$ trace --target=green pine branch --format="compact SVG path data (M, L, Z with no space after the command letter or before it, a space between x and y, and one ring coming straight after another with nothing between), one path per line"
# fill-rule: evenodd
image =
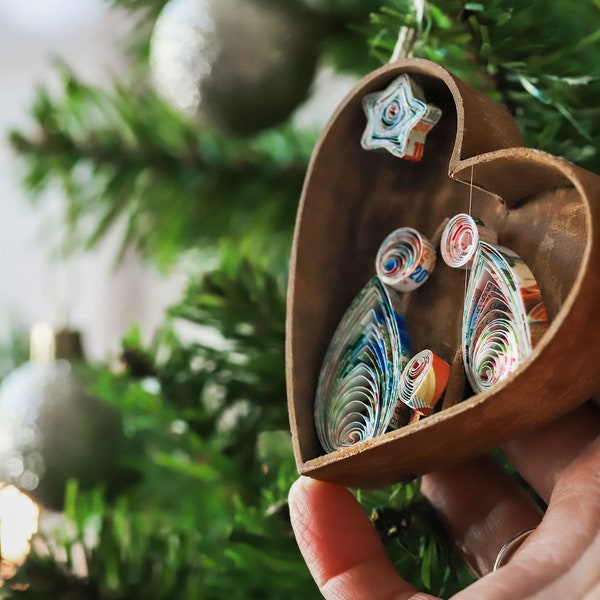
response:
M69 564L37 552L27 561L1 597L104 599L271 598L318 597L290 532L286 495L296 473L287 432L284 369L285 267L296 206L312 140L283 127L242 142L211 135L176 115L145 87L115 85L106 90L84 84L63 67L63 96L58 99L40 89L33 112L36 129L32 134L13 132L10 140L27 161L26 186L35 194L58 182L66 193L66 219L79 246L94 247L109 230L124 224L122 246L133 245L158 264L167 265L191 249L207 245L219 258L215 269L198 266L181 301L169 311L167 324L149 347L134 330L125 340L120 373L101 365L89 369L93 394L118 407L129 443L122 462L136 475L115 502L96 492L82 494L70 483L66 509L76 532L62 541L67 557L75 546L84 547L89 574L84 578L74 576ZM597 87L598 2L488 0L481 2L442 0L427 3L423 21L417 21L409 0L389 0L373 17L372 48L387 61L402 25L418 29L414 54L439 62L514 111L529 145L564 156L596 171L600 168ZM445 596L465 586L472 576L456 556L416 483L358 496L376 525L398 570L418 587ZM307 6L331 24L325 46L338 51L340 64L368 56L355 31L340 26L339 15L362 11L354 0L304 0ZM149 26L165 0L113 0L114 5L146 13Z
M283 324L285 312L285 272L277 271L263 260L224 247L218 267L193 281L183 299L171 310L171 318L191 326L212 327L220 336L207 339L205 330L191 341L183 342L169 325L150 347L144 347L135 330L124 340L123 370L114 372L101 367L89 367L91 393L120 408L125 433L130 438L123 461L137 475L116 501L108 502L101 492L81 493L73 481L68 485L64 510L76 532L59 543L65 550L57 555L72 556L74 548L84 549L89 574L83 578L73 575L72 565L35 552L11 582L13 588L7 598L65 597L98 600L230 598L318 598L317 590L301 558L291 530L287 508L287 491L297 475L288 431L283 368Z
M112 227L125 222L121 248L131 245L161 265L167 265L183 252L226 236L236 239L251 238L257 243L269 236L289 244L298 199L313 138L285 129L269 131L250 140L233 140L210 134L176 114L148 89L135 93L119 85L108 91L82 83L64 65L61 69L65 93L64 98L52 99L46 90L40 90L33 110L37 131L30 136L13 130L10 137L12 145L27 161L24 185L36 195L55 182L61 185L67 197L65 216L67 223L76 234L75 243L93 249ZM264 242L263 250L267 251L270 245Z
M8 599L27 599L68 598L74 600L196 600L200 598L318 598L316 588L302 562L290 531L289 520L266 505L266 496L255 506L248 506L236 498L217 498L210 487L199 488L192 483L187 486L187 496L181 496L176 519L160 509L149 495L143 507L124 498L109 507L99 493L81 494L72 484L69 491L68 522L61 543L39 534L36 540L36 549L14 579L5 588L2 597ZM208 502L226 502L235 510L224 527L213 523L219 534L208 537L209 526L199 527L197 514ZM87 574L74 574L74 557L84 556ZM54 550L54 554L40 551L40 547Z
M381 59L387 61L392 53L399 28L404 26L416 28L418 32L413 54L438 62L494 99L507 105L518 121L528 146L542 149L600 173L600 122L596 99L600 90L600 68L597 57L600 40L600 8L597 2L587 1L573 4L567 0L553 2L551 6L541 0L488 0L481 2L467 2L456 0L439 0L427 3L423 22L416 23L407 0L389 0L380 11L372 15L372 33L370 43Z

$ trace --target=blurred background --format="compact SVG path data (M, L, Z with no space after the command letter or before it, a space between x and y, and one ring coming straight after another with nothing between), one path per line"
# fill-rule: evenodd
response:
M121 263L115 261L118 245L117 233L111 234L92 252L62 258L57 244L66 235L62 209L63 193L56 187L44 191L43 203L32 207L29 193L22 185L23 166L9 144L8 132L17 126L30 131L33 125L28 111L40 86L59 91L61 83L54 66L56 60L64 61L84 81L95 84L107 83L114 77L124 78L132 60L125 48L134 22L128 11L112 8L101 0L5 0L0 5L0 42L3 58L0 62L2 89L0 96L0 194L2 206L0 225L0 269L7 284L0 288L0 306L1 330L7 332L17 322L26 327L39 320L51 320L60 324L67 322L85 332L85 345L89 358L103 358L118 351L120 339L133 321L139 323L147 337L160 322L165 307L176 298L181 289L181 281L175 276L166 277L141 261L134 251L128 252Z
M0 597L221 597L235 582L218 582L229 570L200 565L221 556L231 535L236 503L267 503L259 512L261 520L285 499L287 481L268 476L279 490L261 500L259 478L270 469L264 462L271 451L287 464L285 480L294 480L286 425L282 369L283 302L289 241L304 168L315 136L359 74L338 73L330 63L317 64L316 32L304 7L258 5L249 11L246 2L113 2L99 0L9 0L0 4L0 266L6 285L0 291ZM244 397L251 382L225 392L225 381L251 374L244 365L233 376L230 363L240 360L239 343L210 318L171 315L169 310L198 310L195 294L203 293L207 306L223 300L238 305L245 292L233 287L241 269L250 279L245 290L265 284L263 270L276 267L265 289L256 290L274 301L276 311L264 339L253 352L267 369L281 371L266 385L267 404L275 405L273 440L260 437L259 411ZM209 45L217 71L224 71L214 93L235 96L229 78L252 88L249 127L237 119L231 132L225 119L212 128L206 118L184 111L177 99L186 94L186 71L194 73ZM288 206L266 227L274 227L275 251L237 228L230 238L249 245L236 257L228 240L237 194L265 205L285 199ZM131 586L132 565L116 549L112 530L98 579L90 573L90 551L98 552L117 501L121 518L140 509L141 544L132 559L146 563ZM176 538L189 537L188 546L176 560L190 574L179 577L152 566L151 545L161 552ZM286 74L272 118L255 104L277 78L283 78L288 59L304 72ZM164 522L158 535L153 511L175 509L172 500L188 496L176 533ZM166 381L155 369L159 362L169 371L183 405L167 407L161 399ZM248 328L240 337L249 337L255 325L250 316L255 307L235 309L224 329ZM146 193L135 206L139 181L152 169L162 171L166 184ZM294 162L290 183L275 189L275 198L263 199L282 163ZM231 201L232 209L212 209L190 216L203 194ZM160 476L147 488L147 452L161 454ZM307 578L288 535L283 548L305 581ZM193 146L191 164L180 174L176 162ZM257 171L262 187L246 192L247 181ZM161 476L184 478L169 493ZM253 135L267 133L254 150L244 150ZM216 289L212 278L227 273L226 289ZM271 134L267 130L291 119L287 132ZM260 224L261 206L244 208L244 219L255 212ZM283 52L274 45L294 44L293 54ZM212 34L206 18L217 22L218 36ZM184 377L192 387L186 391L175 380ZM221 572L215 582L206 581L206 573ZM191 559L189 553L199 543L204 549ZM237 454L233 461L210 455ZM255 251L261 253L251 266L247 260Z
M597 114L599 2L491 0L485 2L393 0L0 0L0 273L0 598L80 599L319 598L294 542L287 506L287 492L297 473L292 453L285 394L284 346L287 274L296 211L310 154L326 121L357 80L391 58L399 37L407 41L400 53L435 60L514 112L528 145L549 151L599 173L600 121ZM398 570L421 590L448 597L474 578L453 549L415 482L383 490L355 492L373 520Z

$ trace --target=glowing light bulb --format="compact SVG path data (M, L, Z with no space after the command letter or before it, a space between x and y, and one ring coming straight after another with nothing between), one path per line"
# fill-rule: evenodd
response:
M0 490L0 545L2 560L2 565L0 569L0 577L10 577L14 572L15 568L25 560L30 550L30 539L37 530L39 514L39 506L26 495L13 486L5 485Z

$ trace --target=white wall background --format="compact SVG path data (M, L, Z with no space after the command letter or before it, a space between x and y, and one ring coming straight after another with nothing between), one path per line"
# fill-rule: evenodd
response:
M125 70L124 59L120 49L129 25L124 15L114 11L109 13L103 0L0 0L0 340L4 339L11 322L17 319L27 326L40 319L62 320L66 317L71 325L82 331L88 359L105 358L118 351L119 341L131 322L140 322L147 338L161 320L165 306L177 298L182 284L181 277L162 278L149 267L144 267L131 253L117 270L113 263L118 239L114 236L97 251L63 262L50 256L61 237L61 194L57 191L49 192L38 206L34 208L20 182L22 167L7 142L7 132L12 128L33 130L28 111L34 98L35 87L41 84L53 86L57 80L51 62L58 56L72 67L79 76L89 82L100 83Z

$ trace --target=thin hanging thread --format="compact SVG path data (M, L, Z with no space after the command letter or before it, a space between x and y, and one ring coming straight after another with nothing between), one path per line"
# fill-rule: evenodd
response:
M472 163L471 168L470 177L469 194L468 215L471 216L472 210L473 188L473 178L474 166ZM468 283L468 279L469 269L465 269L465 274L464 289L464 293L463 306L466 302Z
M471 168L470 178L469 197L469 208L468 213L470 217L471 215L472 209L473 187L473 176L474 166L472 163Z

